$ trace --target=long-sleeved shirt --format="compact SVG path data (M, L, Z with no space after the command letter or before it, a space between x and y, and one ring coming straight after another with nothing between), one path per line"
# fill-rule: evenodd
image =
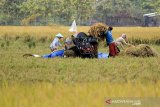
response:
M123 50L124 48L123 44L124 45L128 45L130 44L126 43L125 39L121 37L118 38L118 40L117 38L115 42L117 46L118 46L118 45L122 47Z
M59 43L59 38L56 37L52 42L50 45L51 50L52 49L56 49L60 46L62 46L60 42Z
M125 39L122 38L122 37L118 37L120 38L116 39L116 41L115 41L117 45L124 44L124 45L128 45L125 40Z
M106 41L108 45L113 42L114 42L114 40L112 36L112 32L111 31L107 31L106 34Z

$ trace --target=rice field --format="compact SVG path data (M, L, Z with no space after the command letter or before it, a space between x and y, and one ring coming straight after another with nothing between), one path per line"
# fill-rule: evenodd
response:
M47 39L47 38L52 40L57 33L61 33L62 34L66 37L67 37L73 34L67 30L70 28L68 26L64 26L56 25L54 26L19 26L10 26L4 27L6 26L0 26L0 37L4 37L5 38L9 36L11 38L15 38L26 37L30 36L35 38L38 39ZM128 36L130 43L135 44L155 44L160 45L160 37L159 30L160 32L160 27L150 27L149 29L146 27L114 27L113 31L113 35L115 39L119 37L122 33L124 33ZM90 27L86 26L79 26L78 28L78 32L83 32L88 33L88 31Z
M0 26L0 36L8 35L13 37L16 36L23 36L28 34L29 35L37 37L48 36L48 37L53 36L58 33L62 33L64 36L68 36L72 34L67 30L69 30L69 26L62 26L56 25L58 26L6 26ZM160 27L128 27L113 27L113 36L116 38L120 36L123 33L128 34L126 35L130 38L133 37L145 39L151 39L155 37L159 38L160 36L159 31L160 33ZM88 26L78 26L78 32L88 32L89 28Z
M40 54L41 55L45 54L50 53L50 49L48 48L55 34L60 32L66 37L72 34L68 32L69 27L63 26L41 26L37 27L27 26L1 26L0 29L0 107L107 107L107 104L105 102L106 98L118 97L119 98L125 97L126 98L133 97L141 99L146 98L160 98L160 57L155 57L141 58L125 56L119 56L115 58L103 59L92 59L70 58L62 58L46 59L29 57L24 59L23 54L28 53ZM131 43L138 44L143 42L147 43L159 53L160 53L160 46L158 40L160 40L160 28L156 27L147 28L139 27L114 27L113 34L114 38L117 38L120 34L125 33L127 34ZM104 47L104 43L101 43L99 47L99 52L108 52L108 48ZM80 31L87 32L90 27L80 26L78 28L79 33ZM159 107L159 105L147 105L147 106L142 103L141 106L144 107ZM121 107L121 105L117 106Z

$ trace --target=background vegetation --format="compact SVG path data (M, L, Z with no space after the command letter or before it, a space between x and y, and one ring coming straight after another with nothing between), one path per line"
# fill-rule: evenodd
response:
M57 24L70 25L73 20L75 19L79 25L89 25L96 22L97 21L106 23L110 25L129 25L131 26L136 25L140 25L140 26L144 24L143 14L155 12L159 12L160 10L160 0L0 0L0 24L3 25L50 25Z

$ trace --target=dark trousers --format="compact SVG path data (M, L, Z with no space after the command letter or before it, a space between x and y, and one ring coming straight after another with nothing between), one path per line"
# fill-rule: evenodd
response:
M113 57L117 56L119 52L116 46L115 42L113 42L109 44L109 56L113 56Z

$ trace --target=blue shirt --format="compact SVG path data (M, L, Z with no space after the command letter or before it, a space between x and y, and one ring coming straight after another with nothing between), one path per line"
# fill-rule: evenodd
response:
M112 32L111 31L107 31L106 34L106 40L107 44L109 44L113 42L114 40L112 36Z

